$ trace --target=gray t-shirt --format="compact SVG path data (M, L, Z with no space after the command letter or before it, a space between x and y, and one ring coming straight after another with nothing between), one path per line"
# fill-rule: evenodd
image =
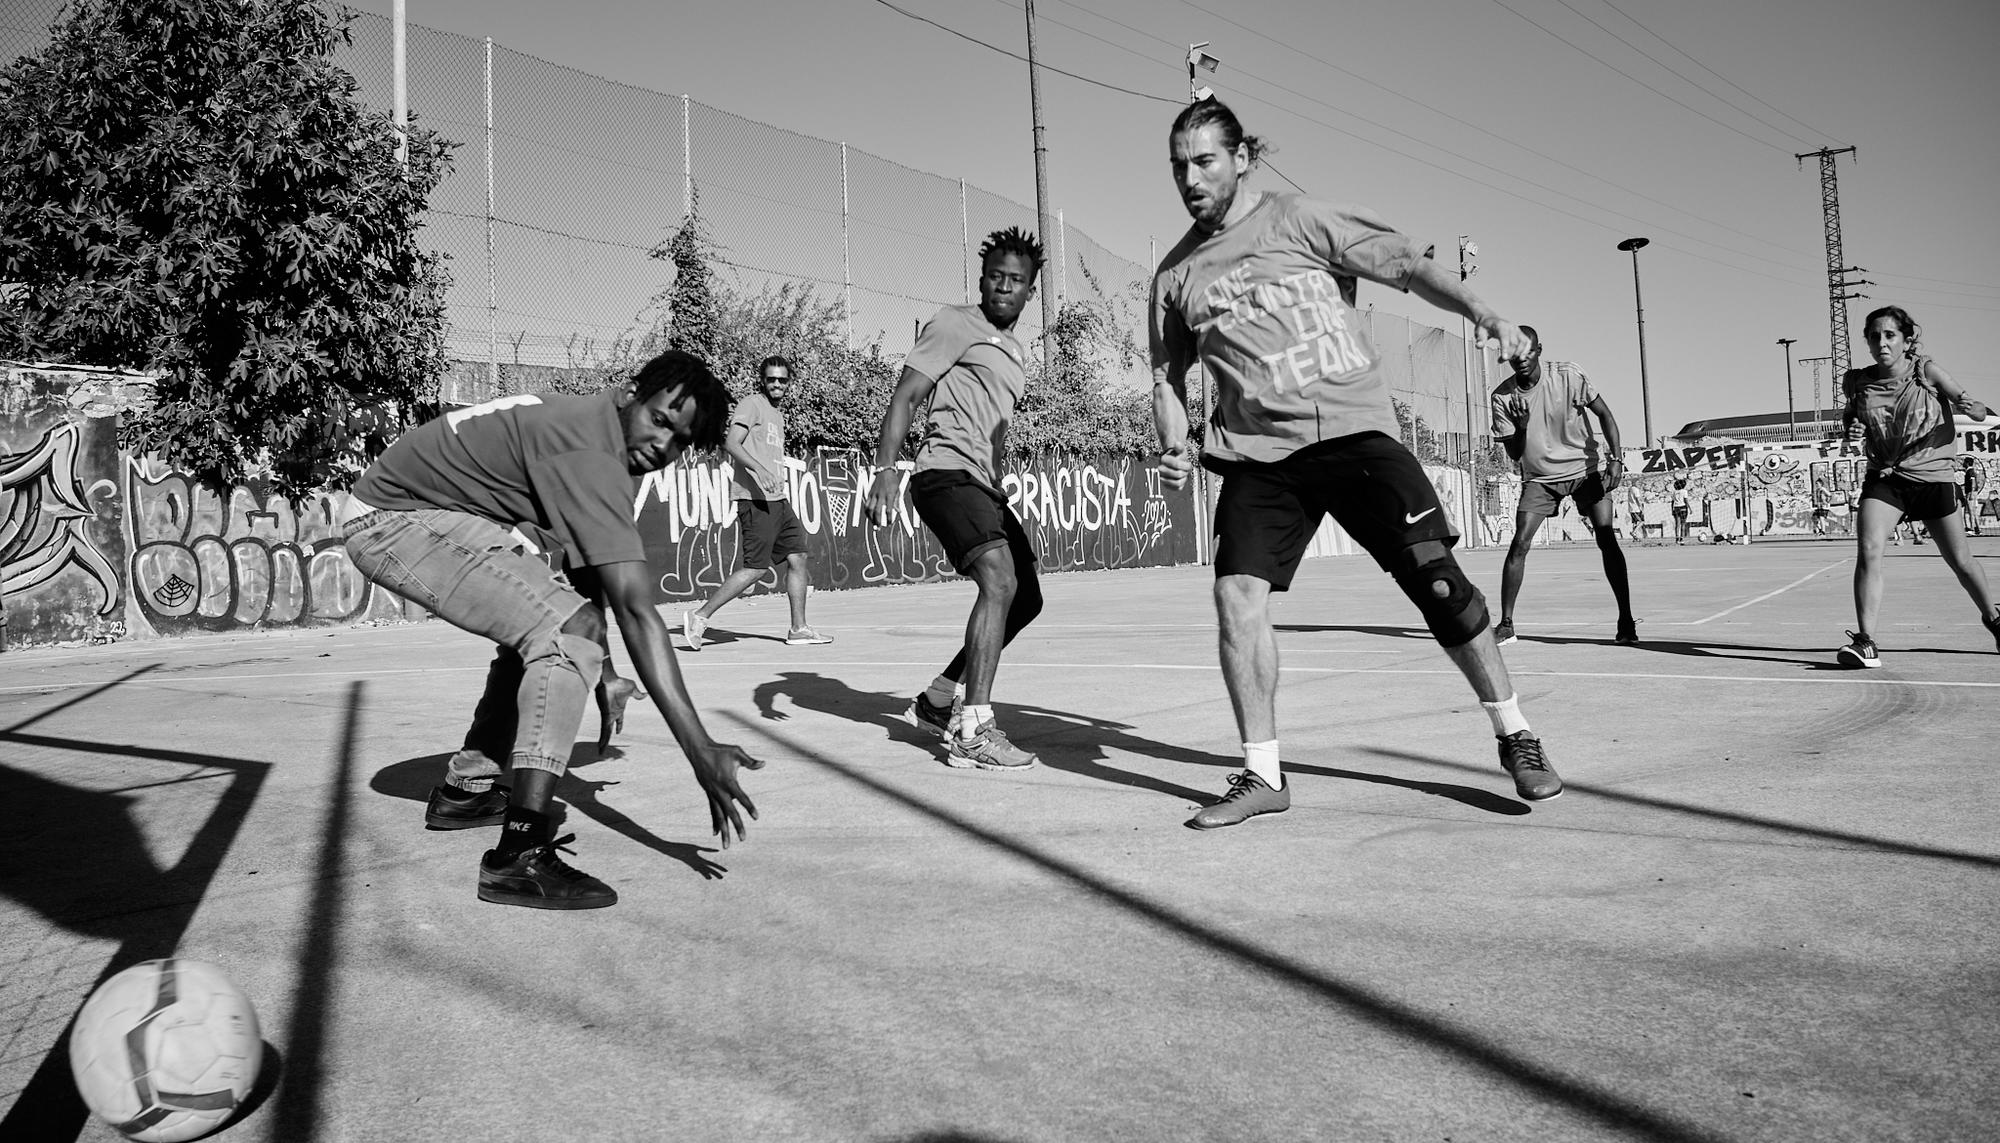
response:
M1193 227L1162 261L1153 282L1150 329L1151 358L1156 383L1196 361L1217 384L1218 394L1204 453L1204 460L1274 462L1311 443L1367 431L1401 435L1381 361L1355 305L1358 277L1406 290L1430 248L1390 228L1365 208L1267 192L1246 216L1214 235Z
M1006 431L1026 384L1025 353L1011 329L1003 331L994 326L977 305L945 306L923 327L905 365L936 380L925 435L917 451L916 471L953 470L969 472L997 491Z
M788 488L783 466L784 416L761 391L753 391L735 403L731 418L731 427L742 426L746 431L743 448L758 464L762 471L752 472L739 465L734 468L732 488L736 499L763 501L788 499Z
M1509 376L1491 394L1494 438L1501 441L1523 433L1523 447L1520 464L1524 479L1546 483L1573 480L1602 470L1605 451L1585 410L1598 396L1585 374L1572 363L1546 360L1540 363L1541 380L1530 386L1522 386L1518 376Z

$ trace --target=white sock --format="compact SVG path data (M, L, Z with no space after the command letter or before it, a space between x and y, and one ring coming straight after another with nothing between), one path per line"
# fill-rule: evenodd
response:
M938 675L925 690L926 699L934 706L949 708L959 692L958 684L942 675Z
M1263 742L1242 744L1246 768L1255 774L1274 790L1283 789L1284 783L1280 760L1279 741L1274 739Z
M1499 702L1484 702L1480 704L1491 720L1496 736L1503 737L1516 732L1530 730L1529 724L1519 709L1518 694L1514 694Z
M959 726L959 735L961 739L971 739L996 720L992 704L973 705L969 704L962 708L962 720Z

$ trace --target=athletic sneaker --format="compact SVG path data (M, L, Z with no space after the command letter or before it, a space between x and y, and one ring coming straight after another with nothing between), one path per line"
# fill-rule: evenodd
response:
M1614 642L1620 645L1635 645L1639 642L1636 630L1636 619L1622 619L1618 622L1617 631Z
M478 898L488 902L555 910L576 910L606 907L616 903L618 893L603 882L568 865L556 852L574 839L574 835L564 835L550 842L526 849L510 859L503 859L498 850L489 850L482 859L479 876Z
M1849 631L1848 635L1850 640L1849 644L1840 648L1837 653L1837 660L1840 665L1852 668L1875 668L1880 666L1879 653L1873 638L1865 634Z
M495 784L486 791L477 793L441 783L431 791L426 808L425 823L427 829L436 831L455 830L499 825L504 819L510 795L509 786Z
M2000 650L2000 608L1996 608L1995 612L1982 620L1983 624L1990 633L1994 635L1996 642L1996 650Z
M1284 812L1290 808L1290 792L1289 781L1275 791L1260 776L1247 769L1229 777L1230 790L1215 803L1202 809L1185 823L1190 828L1204 830L1234 826L1257 816Z
M1513 777L1518 796L1527 801L1539 801L1553 798L1563 793L1563 783L1548 761L1539 739L1525 730L1498 737L1500 765Z
M810 625L789 630L785 640L788 645L812 645L829 644L833 642L832 637L819 632Z
M989 723L970 739L954 735L950 736L946 764L956 768L977 768L991 770L1023 770L1034 766L1038 760L1036 755L1016 747L994 723Z
M929 729L946 739L952 738L953 724L959 715L960 703L956 698L950 706L939 706L930 702L925 692L919 692L907 713L909 720L920 729Z
M703 637L707 622L696 609L686 609L683 614L683 634L690 651L699 651L703 644Z
M1514 625L1511 619L1503 619L1493 627L1493 631L1496 645L1508 645L1517 641Z

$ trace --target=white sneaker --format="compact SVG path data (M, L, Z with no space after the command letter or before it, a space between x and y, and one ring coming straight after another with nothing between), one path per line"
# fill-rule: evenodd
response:
M792 629L788 633L784 642L789 645L814 645L829 644L834 641L832 637L819 632L810 625Z
M698 651L702 648L706 622L696 609L686 609L683 614L683 634L690 651Z

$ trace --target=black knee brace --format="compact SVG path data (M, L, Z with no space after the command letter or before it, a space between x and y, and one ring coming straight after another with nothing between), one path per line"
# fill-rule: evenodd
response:
M1465 577L1448 545L1440 541L1426 540L1410 546L1397 555L1390 575L1417 606L1428 627L1442 647L1456 647L1469 642L1487 627L1489 617L1482 593Z

